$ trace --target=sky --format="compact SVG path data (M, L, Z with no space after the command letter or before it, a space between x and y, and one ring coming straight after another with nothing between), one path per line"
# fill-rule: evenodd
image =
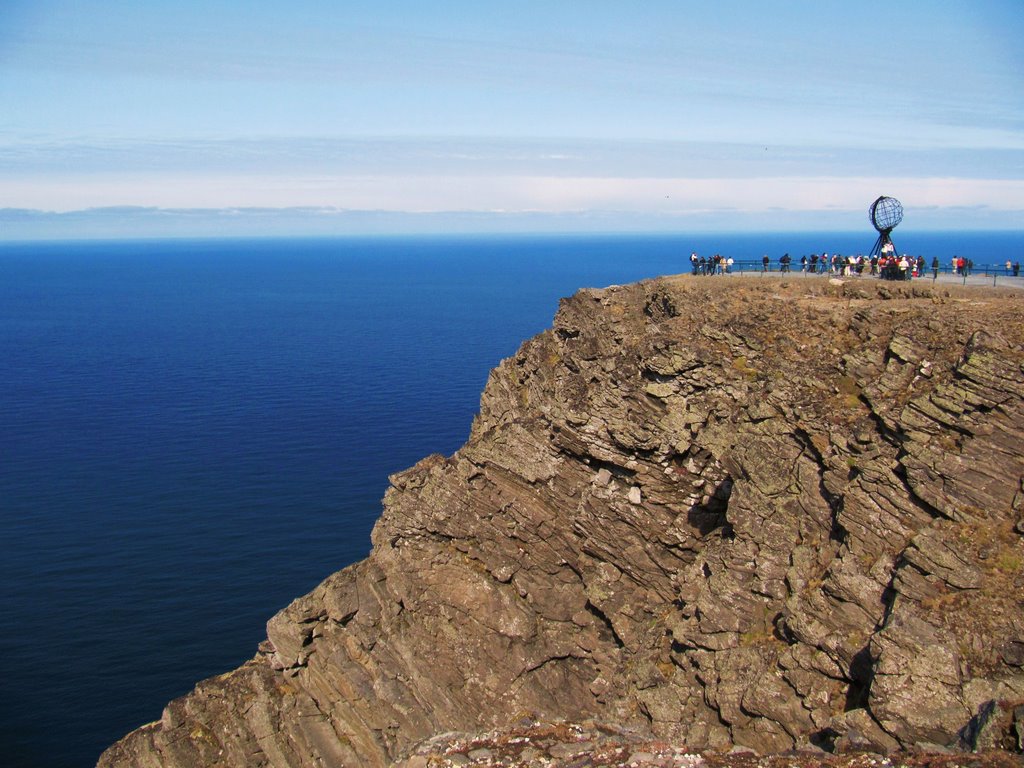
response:
M388 2L221 0L0 0L0 238L221 234L323 234L449 231L668 231L857 230L867 224L867 206L881 194L897 197L915 229L1024 229L1024 1L868 0L661 1Z

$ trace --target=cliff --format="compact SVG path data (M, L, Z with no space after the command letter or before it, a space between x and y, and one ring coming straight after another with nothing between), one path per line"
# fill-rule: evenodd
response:
M724 751L739 745L765 754L814 745L828 750L991 747L1020 751L1024 717L1024 296L1019 292L861 280L682 278L582 291L562 303L553 325L493 370L467 444L451 457L432 456L391 479L369 558L333 575L270 620L258 655L237 670L206 681L103 754L100 766L428 765L417 745L441 733L494 731L516 723L612 723L631 738L665 739L693 751Z

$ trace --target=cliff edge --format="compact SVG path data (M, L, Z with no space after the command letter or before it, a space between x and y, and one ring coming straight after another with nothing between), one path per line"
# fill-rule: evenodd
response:
M432 456L392 478L369 558L335 574L272 618L257 656L233 672L207 680L104 753L99 766L385 766L412 758L416 746L443 733L488 731L516 722L600 722L703 752L742 747L768 754L813 745L826 750L995 749L1020 752L1024 728L1024 295L1014 291L853 280L679 277L580 292L562 302L552 328L527 342L492 372L467 444L451 457Z

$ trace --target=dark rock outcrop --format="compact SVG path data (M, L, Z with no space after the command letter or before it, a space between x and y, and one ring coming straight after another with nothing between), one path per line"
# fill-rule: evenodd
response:
M524 717L547 721L603 721L702 751L745 747L764 753L807 747L885 751L917 747L1019 750L1024 684L1024 297L1013 292L851 281L672 278L579 293L563 302L553 326L493 371L467 444L452 457L432 456L392 479L369 558L331 576L268 622L268 638L252 661L169 704L161 721L142 727L105 752L99 765L387 766L436 734L492 729Z

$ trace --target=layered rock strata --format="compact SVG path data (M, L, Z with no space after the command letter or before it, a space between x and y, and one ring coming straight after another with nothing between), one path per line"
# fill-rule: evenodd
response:
M205 682L103 754L100 766L387 766L437 734L491 729L523 717L547 721L602 721L704 751L742 746L764 753L806 746L884 751L923 745L1019 750L1024 716L1024 301L1020 292L790 278L701 280L685 277L581 292L562 302L554 324L493 370L467 444L451 457L431 456L391 479L369 558L335 574L270 620L259 654L239 669Z

